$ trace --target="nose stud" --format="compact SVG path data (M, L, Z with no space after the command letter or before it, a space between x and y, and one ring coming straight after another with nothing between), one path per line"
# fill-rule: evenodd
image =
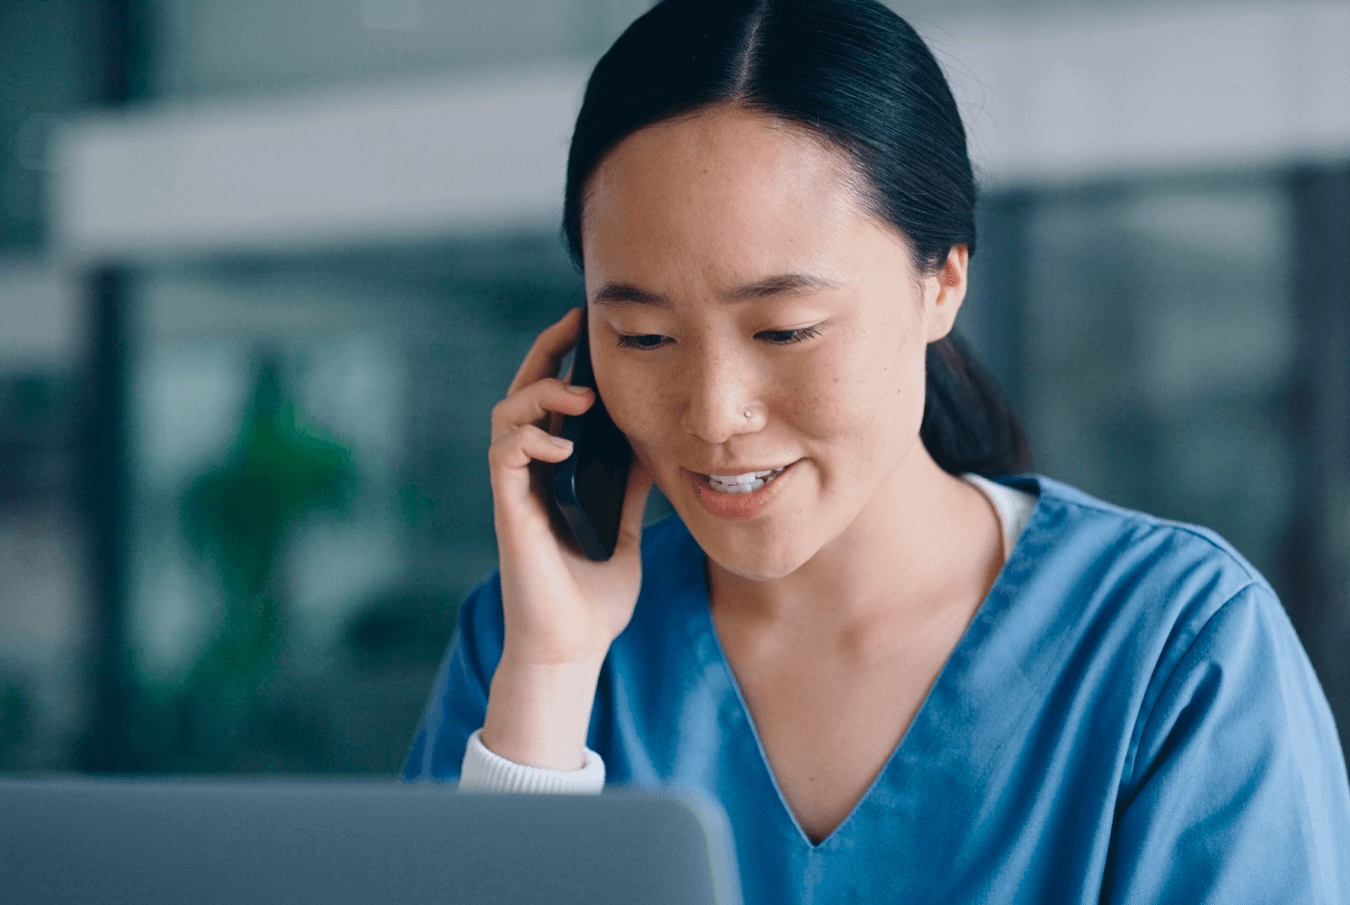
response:
M752 418L752 412L748 410L744 413L745 418L748 419Z

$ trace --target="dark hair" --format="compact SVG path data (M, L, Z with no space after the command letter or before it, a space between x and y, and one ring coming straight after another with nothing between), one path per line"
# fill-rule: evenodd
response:
M588 179L610 149L645 126L709 107L732 104L806 127L846 152L862 180L869 207L906 237L919 273L933 274L956 244L975 252L975 186L960 115L941 69L923 41L905 21L875 0L665 0L635 21L600 60L590 78L571 142L564 202L563 233L574 262L582 266L581 218ZM928 345L926 401L920 436L935 461L948 472L1011 473L1029 470L1029 453L1024 434L993 381L953 336Z

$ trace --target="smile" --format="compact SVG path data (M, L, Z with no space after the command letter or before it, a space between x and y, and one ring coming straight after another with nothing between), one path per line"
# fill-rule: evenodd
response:
M754 517L770 506L790 485L796 469L792 467L796 462L774 469L756 470L734 475L716 475L689 471L685 471L695 496L707 512L720 519L740 520Z
M770 470L749 472L744 474L728 476L706 474L702 475L713 490L724 493L735 494L752 493L762 488L785 470L787 465L779 468Z

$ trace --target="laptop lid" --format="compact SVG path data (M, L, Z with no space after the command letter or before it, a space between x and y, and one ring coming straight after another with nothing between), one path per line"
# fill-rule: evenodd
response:
M473 795L435 784L401 785L391 782L323 782L48 779L0 781L0 899L9 905L123 905L271 903L339 905L382 902L417 903L627 903L697 905L740 905L739 887L726 817L715 803L681 793L608 792L598 795Z

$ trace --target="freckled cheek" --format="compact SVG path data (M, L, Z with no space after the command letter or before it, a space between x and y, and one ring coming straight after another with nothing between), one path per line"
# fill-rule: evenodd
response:
M841 366L818 369L802 369L791 383L778 388L774 409L797 432L825 441L846 436L856 432L870 423L874 416L876 388L868 386L868 377L841 362Z
M796 434L816 440L828 440L848 429L850 400L830 391L830 387L812 386L801 386L779 393L768 406L776 419L784 422L779 429L785 427Z
M620 372L600 381L602 396L612 419L628 438L640 458L650 462L651 453L667 445L671 422L668 412L671 403L668 390L663 391L661 382L648 380L640 376Z
M839 369L803 380L779 394L774 408L788 430L804 442L803 454L815 459L826 483L868 470L884 460L890 461L917 436L923 408L923 375L892 368L860 370Z

